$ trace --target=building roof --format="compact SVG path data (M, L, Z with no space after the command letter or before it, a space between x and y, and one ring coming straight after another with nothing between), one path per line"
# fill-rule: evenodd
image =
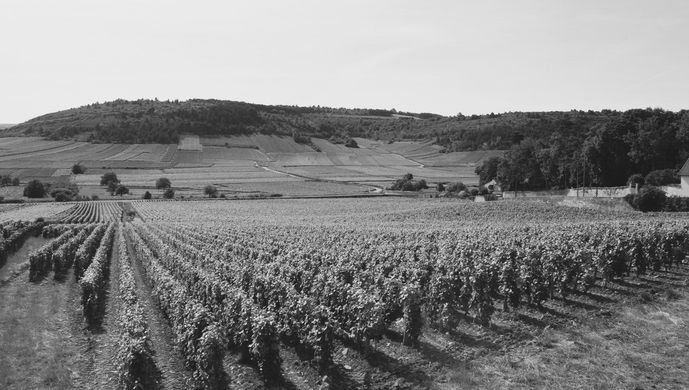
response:
M678 174L680 176L689 176L689 159L688 159L679 171Z

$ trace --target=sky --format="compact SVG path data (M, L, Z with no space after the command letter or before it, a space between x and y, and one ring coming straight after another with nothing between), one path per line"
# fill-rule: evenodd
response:
M689 2L685 0L571 0L438 1L376 0L319 1L263 0L239 1L113 0L1 0L0 5L0 123L19 123L45 113L116 99L165 99L213 98L268 104L396 109L400 111L431 112L447 115L518 111L589 110L658 107L675 111L689 107Z

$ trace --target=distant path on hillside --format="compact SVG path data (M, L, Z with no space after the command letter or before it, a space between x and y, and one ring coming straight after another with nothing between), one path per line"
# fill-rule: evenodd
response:
M384 189L380 187L369 184L362 184L346 182L346 181L329 180L317 178L285 172L258 164L258 162L255 162L255 166L263 169L267 171L288 176L293 178L310 180L314 181L323 182L335 183L340 184L362 186L367 186L373 189L371 192L379 193L383 193Z

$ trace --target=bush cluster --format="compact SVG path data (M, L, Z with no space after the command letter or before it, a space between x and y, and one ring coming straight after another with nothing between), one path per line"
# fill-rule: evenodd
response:
M17 186L21 183L20 182L18 177L14 177L14 178L9 175L0 175L0 186Z
M412 174L408 173L401 178L397 180L388 188L389 190L406 191L418 191L428 188L426 181L424 179L418 180L414 180Z
M658 211L663 210L666 200L666 196L665 192L658 188L653 186L645 186L636 194L628 194L623 198L635 209L643 212Z
M655 170L648 173L644 179L644 184L654 186L664 186L674 184L680 184L680 179L676 170L672 169L664 169L660 170Z

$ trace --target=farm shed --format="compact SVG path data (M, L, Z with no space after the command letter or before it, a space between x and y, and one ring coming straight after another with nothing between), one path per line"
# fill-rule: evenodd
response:
M681 190L683 194L689 194L689 159L688 159L680 170L679 169L678 175L680 176L681 186Z

